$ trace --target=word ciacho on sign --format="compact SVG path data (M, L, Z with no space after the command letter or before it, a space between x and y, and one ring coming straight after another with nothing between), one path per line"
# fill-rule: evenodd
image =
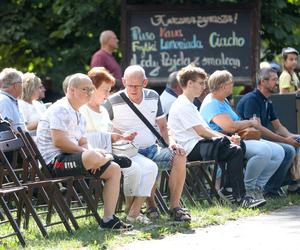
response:
M150 82L158 84L164 84L169 74L191 63L204 68L209 74L218 69L225 69L231 72L234 76L235 80L243 84L251 84L255 79L255 73L258 62L259 49L258 34L258 24L259 12L255 5L251 6L242 6L238 5L222 6L216 7L212 6L200 7L200 5L168 6L153 5L149 6L132 6L128 5L123 8L122 17L122 35L123 65L139 64L145 68L147 77L150 78Z

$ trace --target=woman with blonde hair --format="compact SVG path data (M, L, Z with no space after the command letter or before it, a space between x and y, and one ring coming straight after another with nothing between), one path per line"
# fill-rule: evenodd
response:
M28 130L31 131L37 130L36 129L39 121L42 115L42 111L38 108L37 107L35 103L39 98L40 94L40 89L44 87L43 86L40 78L38 77L33 73L26 73L23 75L22 86L22 93L20 99L18 100L19 108L24 118L25 123Z
M242 120L231 107L227 99L228 96L232 94L233 84L233 77L231 73L226 70L217 70L209 77L208 82L209 88L211 93L205 97L200 109L200 113L211 129L227 134L233 134L243 129L250 127L254 127L260 130L261 124L257 119L247 120ZM266 183L279 167L284 157L284 151L280 146L273 142L261 139L259 140L245 140L244 142L246 147L245 156L247 162L244 177L244 181L247 195L264 200L263 193L263 189Z

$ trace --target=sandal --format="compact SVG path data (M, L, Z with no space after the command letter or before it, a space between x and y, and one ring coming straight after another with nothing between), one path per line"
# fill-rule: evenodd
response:
M176 207L170 210L170 216L174 221L189 222L191 221L191 216L187 211L180 207Z
M146 215L149 219L155 219L153 220L158 219L160 218L160 215L158 209L155 207L149 207L145 213Z

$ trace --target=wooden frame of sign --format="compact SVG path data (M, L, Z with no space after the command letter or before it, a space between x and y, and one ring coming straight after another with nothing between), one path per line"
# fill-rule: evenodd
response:
M256 0L253 4L247 5L232 4L203 6L199 4L169 5L129 5L122 1L121 48L123 56L122 63L123 68L129 65L136 64L143 66L152 86L164 86L169 74L191 63L203 68L210 74L219 69L226 69L232 73L237 84L252 85L256 80L256 73L258 68L260 45L259 33L260 21L260 1Z

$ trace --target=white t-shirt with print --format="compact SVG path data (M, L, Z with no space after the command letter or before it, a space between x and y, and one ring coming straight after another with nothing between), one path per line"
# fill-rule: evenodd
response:
M51 130L54 129L60 130L68 133L68 137L73 143L78 144L78 141L83 137L85 137L85 130L86 124L83 116L77 111L73 109L66 97L64 97L56 102L48 108L42 117L38 125L37 130L37 145L43 157L47 164L58 155L62 153L63 151L53 145L53 141L51 135Z
M201 125L205 127L208 127L207 123L203 119L198 111L196 106L184 95L180 95L171 107L169 114L168 121L168 125L173 137L176 141L178 143L183 146L183 147L188 155L191 152L196 144L197 144L199 140L204 139L200 136L199 136L193 128L194 126Z

